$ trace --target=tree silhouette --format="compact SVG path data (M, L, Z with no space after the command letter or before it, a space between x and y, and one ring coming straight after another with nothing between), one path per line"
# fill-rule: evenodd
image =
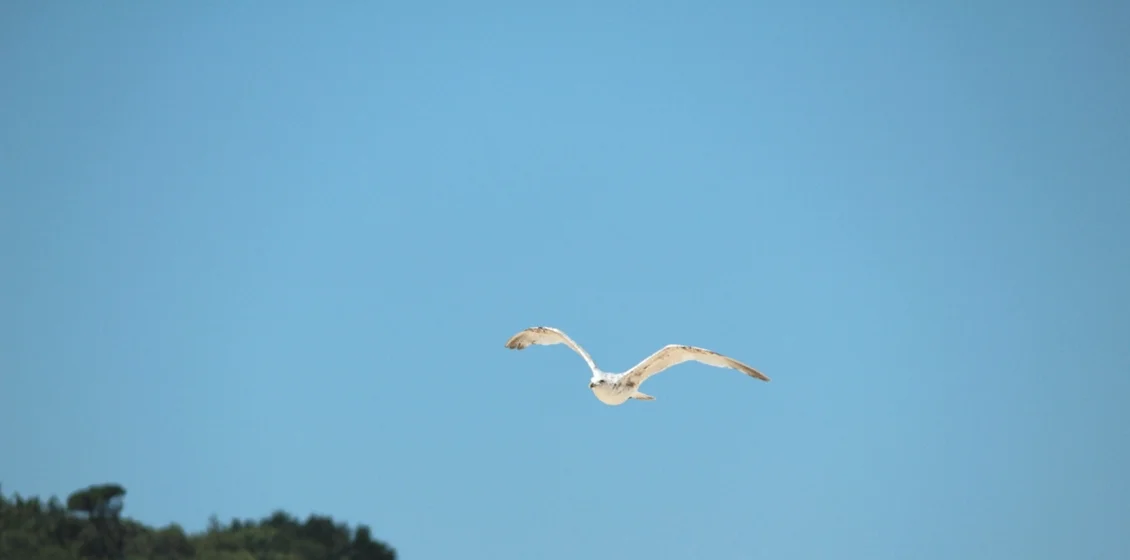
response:
M0 489L0 560L80 560L92 559L137 560L396 560L396 551L385 543L373 538L370 528L362 524L353 529L327 515L311 514L303 522L285 511L277 510L260 520L234 519L225 525L213 516L204 532L189 535L178 523L159 528L150 527L121 515L127 490L116 484L98 484L70 493L64 506L53 496L45 504L37 497L25 498L15 493L9 500Z
M124 488L116 484L104 484L102 485L94 485L74 492L67 498L67 509L77 512L81 512L92 518L103 518L118 517L122 508L122 500L126 493Z

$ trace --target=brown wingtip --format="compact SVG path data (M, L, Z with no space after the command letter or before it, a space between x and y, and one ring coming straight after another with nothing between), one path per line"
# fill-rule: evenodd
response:
M747 374L756 379L758 379L764 382L769 382L770 378L759 371L751 367L747 373Z

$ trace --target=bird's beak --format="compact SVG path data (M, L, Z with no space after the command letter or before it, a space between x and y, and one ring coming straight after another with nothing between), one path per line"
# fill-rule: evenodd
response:
M595 387L595 383L591 382L589 384L589 388L591 389Z

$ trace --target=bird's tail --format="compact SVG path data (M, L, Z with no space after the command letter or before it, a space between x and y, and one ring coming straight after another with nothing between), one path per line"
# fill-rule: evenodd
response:
M643 401L654 401L656 397L654 397L637 391L632 394L630 398Z

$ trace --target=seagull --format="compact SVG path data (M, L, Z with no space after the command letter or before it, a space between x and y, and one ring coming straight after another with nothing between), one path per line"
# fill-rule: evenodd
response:
M598 400L607 405L614 406L620 405L631 399L643 401L654 401L654 397L638 391L641 384L652 376L673 366L688 361L695 361L716 367L735 369L753 378L767 382L771 379L748 365L713 351L693 346L672 344L659 349L632 368L622 373L607 373L597 367L588 353L561 330L546 326L536 326L519 331L506 342L505 347L514 350L521 350L533 345L548 345L565 344L584 359L592 373L589 386Z

